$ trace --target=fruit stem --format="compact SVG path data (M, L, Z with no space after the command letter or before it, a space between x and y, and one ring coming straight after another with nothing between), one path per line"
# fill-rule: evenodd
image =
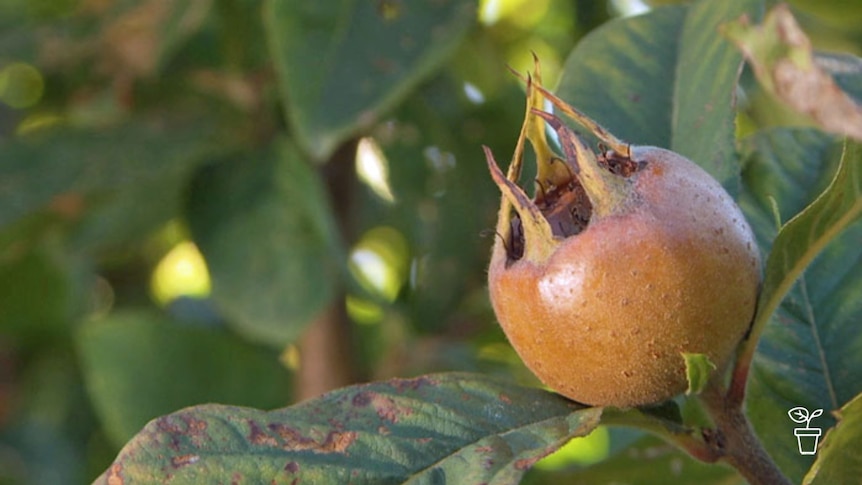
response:
M613 408L605 408L602 415L602 423L606 425L633 427L654 434L684 450L692 457L706 463L714 463L722 457L704 441L698 429L680 424L659 420L643 413L638 409L621 410Z
M727 396L728 401L733 404L741 406L744 401L748 376L753 356L753 352L746 358L744 348L732 371L730 384Z
M618 213L629 198L631 191L629 183L625 177L613 173L599 164L594 152L557 117L549 113L533 109L532 113L544 119L557 133L568 163L574 167L576 175L583 186L592 205L594 216L602 217Z
M723 460L733 467L752 485L791 485L790 481L786 478L762 446L743 411L741 403L734 403L717 378L713 378L699 397L712 419L715 429L704 429L702 433L705 443Z

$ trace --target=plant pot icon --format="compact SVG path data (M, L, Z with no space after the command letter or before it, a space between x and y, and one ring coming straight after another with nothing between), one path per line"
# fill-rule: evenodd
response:
M816 454L819 438L822 432L821 428L797 428L793 430L798 442L798 448L801 455L812 455Z
M788 411L788 415L792 421L800 424L805 423L806 427L802 428L794 428L794 434L797 439L799 451L801 455L812 455L816 454L819 438L822 432L821 428L814 428L810 427L811 420L823 414L822 408L809 412L805 407L796 407Z

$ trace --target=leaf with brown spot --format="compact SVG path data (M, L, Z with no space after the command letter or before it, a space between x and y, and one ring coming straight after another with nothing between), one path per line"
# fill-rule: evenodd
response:
M862 141L862 107L843 91L815 59L811 43L794 18L787 5L779 4L770 11L760 26L751 25L748 19L744 18L725 26L724 32L740 49L750 64L763 87L795 110L807 115L826 131L852 137Z
M481 375L456 373L425 376L410 380L398 379L344 388L288 408L267 412L254 409L210 404L188 408L152 421L122 449L114 464L94 483L107 484L121 473L126 481L153 483L227 483L238 477L245 483L423 483L444 479L449 482L502 484L517 482L530 466L574 437L587 434L597 425L603 409L583 407L550 392L499 382Z

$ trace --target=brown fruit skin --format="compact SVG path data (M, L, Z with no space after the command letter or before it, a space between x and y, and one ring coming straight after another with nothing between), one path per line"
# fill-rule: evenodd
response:
M496 243L489 269L489 287L492 304L506 335L526 365L549 387L578 402L598 406L630 407L663 401L687 390L683 352L706 354L720 368L725 364L746 332L754 314L761 274L760 258L754 236L735 202L708 173L678 154L655 147L632 147L632 159L647 164L633 176L634 194L623 213L592 220L582 233L562 240L548 261L539 265L522 258L506 267L507 255L503 243Z

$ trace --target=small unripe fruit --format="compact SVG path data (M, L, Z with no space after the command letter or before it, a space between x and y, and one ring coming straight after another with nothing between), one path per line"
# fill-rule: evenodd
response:
M761 274L759 254L752 232L735 202L709 174L683 156L661 148L630 146L621 142L587 118L540 87L537 74L528 84L528 113L508 178L502 174L486 148L493 178L504 194L497 230L500 236L494 247L489 270L489 288L493 307L506 336L528 367L549 387L576 401L592 405L626 407L659 402L687 390L685 353L705 354L721 370L748 329L755 310ZM587 127L612 149L596 155L555 116L529 108L542 105L540 94ZM525 137L534 145L539 165L535 199L530 199L516 184ZM557 131L566 158L555 156L544 139L543 122Z

